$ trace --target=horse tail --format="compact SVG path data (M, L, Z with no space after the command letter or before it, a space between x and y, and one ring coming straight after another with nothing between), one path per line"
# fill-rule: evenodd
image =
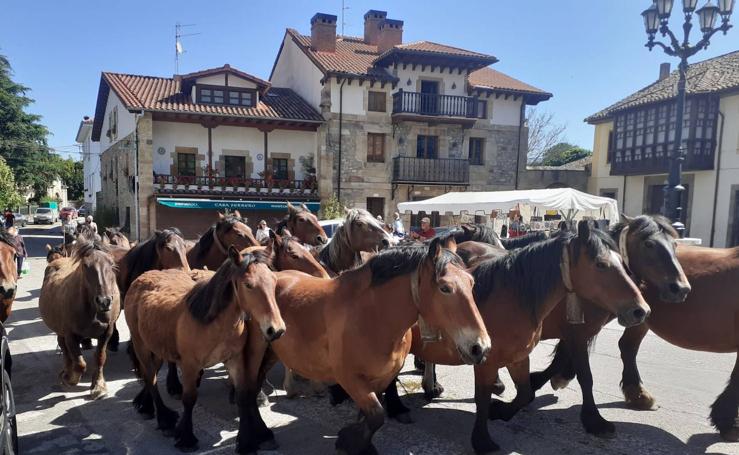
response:
M130 340L127 348L127 352L131 360L134 372L137 378L143 378L141 372L139 359L138 358L134 347L133 340Z

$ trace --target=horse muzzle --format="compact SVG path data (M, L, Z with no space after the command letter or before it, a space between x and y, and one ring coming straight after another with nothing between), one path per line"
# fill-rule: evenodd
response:
M327 242L327 237L322 235L318 235L316 238L316 243L319 245L325 245Z
M106 313L110 311L113 300L111 296L96 296L95 299L96 308L99 313Z
M668 303L681 303L685 301L691 290L690 284L686 282L676 281L663 287L660 292L660 299Z
M14 298L16 293L17 287L17 285L5 284L4 285L0 285L0 296L5 300Z
M460 356L464 363L473 365L480 364L484 362L491 348L491 342L489 336L483 337L475 337L475 339L461 343L457 343L457 349Z
M638 325L644 322L651 312L651 309L647 306L645 307L639 306L633 309L633 307L623 311L619 312L618 316L618 320L619 324L627 328L633 326Z
M277 328L273 326L269 326L264 330L264 334L265 338L268 342L272 342L278 340L285 332L285 328Z

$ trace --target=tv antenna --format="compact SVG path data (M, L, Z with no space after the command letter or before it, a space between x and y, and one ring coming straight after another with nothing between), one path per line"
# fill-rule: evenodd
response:
M182 29L186 27L192 27L197 24L181 24L177 21L175 28L175 74L179 74L179 55L185 52L182 45L181 40L182 37L199 35L202 33L187 33L183 34Z
M345 35L345 24L346 26L345 17L345 11L351 8L349 6L345 6L345 0L342 0L341 5L341 31L342 39Z

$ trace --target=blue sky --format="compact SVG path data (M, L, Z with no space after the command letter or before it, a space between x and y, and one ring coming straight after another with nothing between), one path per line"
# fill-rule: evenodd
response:
M309 20L316 11L340 15L341 1L219 1L199 2L159 0L98 1L52 1L4 0L0 22L0 52L11 60L16 80L30 87L35 103L29 110L40 115L53 134L48 143L69 151L82 115L93 115L101 70L163 76L174 74L174 26L176 22L198 24L187 31L202 33L182 40L186 52L181 58L180 73L228 64L267 79L286 27L309 33ZM649 5L650 0L574 0L517 2L495 0L455 2L431 0L424 1L346 0L345 25L346 35L363 35L363 14L369 9L388 10L388 17L404 20L404 41L429 40L495 55L500 60L494 68L553 93L554 98L539 105L567 126L566 137L572 143L592 148L592 127L582 122L583 118L657 79L659 63L669 61L675 69L676 62L656 49L650 53L644 46L645 38L640 12ZM708 51L702 51L694 61L719 55L738 49L739 30L731 30L727 36L716 35ZM676 14L672 23L678 26Z

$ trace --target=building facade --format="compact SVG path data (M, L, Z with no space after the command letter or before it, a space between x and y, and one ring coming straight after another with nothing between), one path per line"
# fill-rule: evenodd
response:
M84 198L84 203L87 208L93 212L96 210L98 193L101 189L100 147L100 143L92 140L92 129L94 121L86 115L80 123L76 137L76 142L81 146L84 180L83 184Z
M426 41L402 43L404 21L388 19L385 11L369 10L364 17L364 37L336 36L336 16L319 13L311 18L311 35L304 35L292 29L287 29L270 76L272 84L291 88L323 115L325 122L318 130L316 153L320 196L325 199L335 193L344 204L367 209L375 215L391 216L399 202L429 198L455 190L507 190L519 187L519 173L526 172L527 132L524 122L526 105L533 105L550 98L551 94L512 78L489 67L498 60L493 56ZM437 225L443 223L442 214L433 214Z
M321 115L291 89L274 87L268 82L226 65L222 67L169 78L111 73L102 73L91 139L100 142L101 158L101 204L112 211L112 222L121 226L136 238L144 238L160 227L179 226L187 237L193 238L214 222L218 211L238 209L254 225L262 218L273 221L283 217L287 201L306 204L315 211L319 206L314 164L318 128L323 122Z
M683 144L685 159L683 166L682 219L686 226L686 236L700 238L705 246L725 247L739 245L739 51L690 65L688 70L687 91L683 128ZM670 73L668 64L663 64L657 81L585 120L595 126L592 173L587 186L591 193L616 198L625 214L661 213L670 155L674 146L677 84L677 72Z

